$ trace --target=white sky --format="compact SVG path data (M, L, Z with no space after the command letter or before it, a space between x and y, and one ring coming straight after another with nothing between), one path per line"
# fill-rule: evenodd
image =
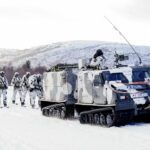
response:
M0 47L3 48L29 48L29 47L52 43L53 42L67 41L74 40L91 40L110 41L125 42L112 27L104 18L104 16L109 17L114 24L121 30L132 44L145 45L150 45L150 0L0 0Z

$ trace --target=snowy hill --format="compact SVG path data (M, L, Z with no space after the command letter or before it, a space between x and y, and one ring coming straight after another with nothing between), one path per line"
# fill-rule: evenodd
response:
M97 41L72 41L70 42L61 42L48 45L45 45L41 46L23 50L12 50L7 51L7 50L3 51L0 55L0 64L1 66L6 65L10 65L10 64L15 67L21 66L28 60L32 61L31 62L31 66L34 68L38 66L44 66L49 67L54 65L58 63L75 63L81 58L91 58L95 52L96 50L100 48L104 50L104 54L108 60L107 64L112 64L112 59L115 52L116 51L120 53L125 53L130 55L131 57L130 62L131 64L134 59L134 62L137 61L137 58L129 46L130 45L118 43L103 42ZM143 62L147 64L149 63L150 57L150 47L146 46L134 46L137 51L142 58Z

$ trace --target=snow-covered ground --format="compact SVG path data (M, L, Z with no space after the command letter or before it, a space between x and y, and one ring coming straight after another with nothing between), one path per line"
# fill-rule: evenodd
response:
M10 108L6 108L0 109L0 150L111 150L150 150L150 124L146 124L144 123L132 125L128 125L121 127L116 127L106 128L94 126L86 125L82 125L76 120L61 120L54 118L48 118L41 115L40 109L32 109L29 105L29 97L27 97L28 104L26 108L22 107L19 105L12 105L10 102ZM11 100L12 92L12 88L9 88L8 97L9 101Z

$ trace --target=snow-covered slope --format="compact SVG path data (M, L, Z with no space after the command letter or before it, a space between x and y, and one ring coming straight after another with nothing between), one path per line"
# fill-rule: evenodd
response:
M129 53L131 57L132 62L133 61L133 57L135 62L137 59L133 53L133 52L129 46L129 45L125 44L115 43L106 42L94 41L73 41L71 42L62 42L36 47L30 49L22 50L9 51L1 54L0 59L1 65L6 64L12 65L16 67L20 66L26 62L28 60L32 61L31 62L31 67L44 66L49 67L54 65L58 63L75 63L81 58L91 58L97 49L100 48L104 50L105 56L106 56L108 60L107 64L112 64L112 59L115 52L116 51L120 53ZM149 63L150 57L150 47L146 46L134 46L137 51L142 58L143 62L145 63Z

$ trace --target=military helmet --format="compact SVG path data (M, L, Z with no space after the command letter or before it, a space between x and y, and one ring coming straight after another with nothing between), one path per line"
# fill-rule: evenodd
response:
M30 75L31 73L30 72L26 72L26 74Z
M41 78L43 76L40 74L36 74L36 77Z
M4 71L0 71L0 75L3 76L5 75L5 72Z
M100 49L98 49L94 55L93 58L95 59L100 56L103 56L103 51Z
M32 74L30 72L26 72L26 77L28 77Z
M15 72L15 74L13 75L18 76L19 74L19 72Z
M42 79L42 75L40 74L36 74L37 80L37 81L41 81Z

